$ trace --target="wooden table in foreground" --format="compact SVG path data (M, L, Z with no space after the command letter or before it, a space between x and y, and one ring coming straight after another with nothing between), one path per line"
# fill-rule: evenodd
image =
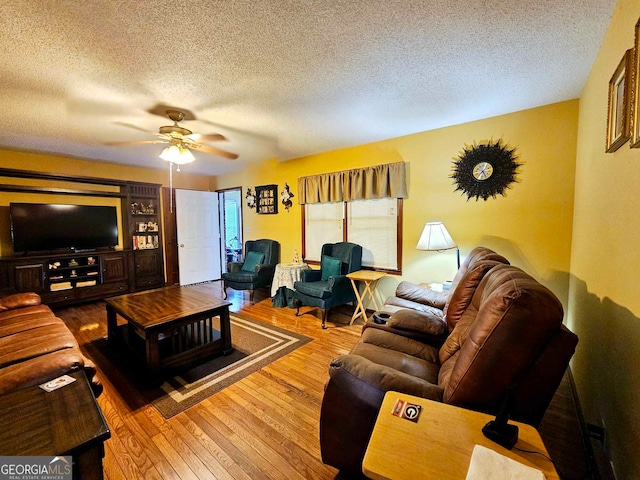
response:
M374 480L385 479L400 480L404 479L465 480L474 446L481 445L519 462L542 471L548 480L560 480L555 468L550 461L539 455L504 448L488 439L482 433L482 426L496 417L396 392L387 392L380 410L363 462L363 473ZM519 437L516 447L549 455L537 430L532 426L517 422L509 422L519 426ZM392 415L391 411L398 398L423 406L417 423Z
M110 344L123 343L136 353L144 349L143 357L154 379L160 379L163 370L189 365L219 353L227 355L232 352L229 310L230 303L211 294L210 290L195 285L183 287L173 286L114 297L106 299L108 338ZM117 326L118 315L127 321L127 325ZM136 342L144 342L143 348L136 348Z
M352 316L349 324L351 325L357 316L361 316L366 324L367 319L366 310L366 303L371 300L378 311L380 307L375 296L378 281L386 275L386 273L369 270L359 270L346 275L350 280L357 299L357 306ZM363 282L364 285L362 294L360 294L357 283L358 281Z
M104 456L104 443L111 435L100 408L97 403L84 372L80 371L70 375L77 381L51 392L46 392L38 386L29 387L0 396L0 456L71 456L73 464L73 478L83 480L103 478L102 460Z

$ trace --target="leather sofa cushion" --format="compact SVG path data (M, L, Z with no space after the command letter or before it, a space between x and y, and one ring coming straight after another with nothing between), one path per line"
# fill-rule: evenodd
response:
M7 296L0 299L0 311L10 310L24 307L40 305L41 301L40 297L37 293L27 292L25 293L20 293Z
M388 366L377 364L364 357L357 355L347 354L335 358L330 362L329 373L332 381L337 378L337 383L344 384L350 384L363 391L362 386L358 385L363 383L380 392L397 391L437 401L442 401L443 389L435 384L415 376L406 374ZM349 376L349 380L343 378Z
M409 300L395 296L391 296L385 300L385 304L382 310L387 311L392 310L396 311L402 308L406 309L410 309L443 317L443 313L442 310L436 307Z
M466 275L469 270L473 268L476 263L484 261L493 261L509 265L509 261L501 255L486 247L478 246L473 249L465 258L459 269L453 279L445 307L444 308L444 316L446 317L448 313L448 308L451 303L451 298L462 278Z
M438 365L438 350L437 348L412 339L383 330L372 328L365 329L361 336L360 343L366 343L405 354ZM356 344L355 349L360 345Z
M409 375L420 378L433 384L437 384L439 366L414 356L398 351L367 343L359 342L353 349L351 353L367 359L377 364L386 366Z
M35 305L33 306L28 306L0 312L0 324L8 319L17 318L26 315L39 314L37 315L43 316L54 317L54 315L47 305Z
M68 348L77 348L78 345L75 339L66 326L61 321L61 324L50 325L44 326L10 335L0 338L0 368L9 365L51 352Z
M441 310L444 308L447 296L447 293L443 292L438 292L433 290L427 286L419 285L406 281L401 281L396 290L396 297L415 302L421 304L435 307Z
M450 300L444 313L448 330L451 332L457 324L469 305L476 289L480 282L487 272L497 265L501 265L501 262L490 260L484 260L474 263L460 280L450 297Z
M60 319L52 315L45 315L36 312L0 320L0 338L26 331L50 325L64 325L64 322Z

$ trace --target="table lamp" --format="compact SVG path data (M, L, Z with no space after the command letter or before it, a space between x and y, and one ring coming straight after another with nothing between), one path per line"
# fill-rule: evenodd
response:
M456 248L457 258L457 267L460 268L460 256L459 249L442 222L428 222L425 226L415 249L430 251L435 251L442 252L449 249Z

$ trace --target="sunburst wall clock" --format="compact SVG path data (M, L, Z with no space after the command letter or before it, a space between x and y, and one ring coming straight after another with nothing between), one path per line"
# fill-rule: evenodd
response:
M498 194L506 196L505 190L513 183L518 181L516 176L519 172L518 168L523 165L518 162L518 157L515 153L515 148L511 148L500 139L495 142L491 141L471 146L465 145L464 149L453 162L453 172L450 176L458 187L454 191L462 191L469 199L475 197L476 201L481 198L486 201L490 197L496 198Z

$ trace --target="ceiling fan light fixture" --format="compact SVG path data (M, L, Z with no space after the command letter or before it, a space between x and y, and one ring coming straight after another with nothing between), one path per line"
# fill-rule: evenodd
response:
M177 165L181 165L193 162L195 158L189 149L185 147L182 143L176 142L163 149L159 157L164 160Z
M169 162L174 163L180 158L180 150L178 146L173 144L164 148L159 157L164 160Z
M184 145L181 145L179 149L180 151L180 157L178 162L173 162L176 163L181 164L185 164L193 162L195 159L194 155L191 152L188 148L184 147Z

